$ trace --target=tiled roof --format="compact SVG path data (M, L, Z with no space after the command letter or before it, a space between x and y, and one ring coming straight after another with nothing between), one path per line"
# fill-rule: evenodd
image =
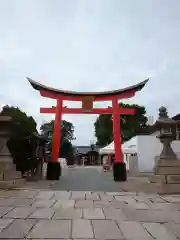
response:
M172 118L173 120L180 121L180 114L178 114L173 117Z
M74 146L74 149L78 151L78 153L82 153L83 154L88 152L92 150L91 146ZM95 146L94 149L94 151L98 151L99 148Z

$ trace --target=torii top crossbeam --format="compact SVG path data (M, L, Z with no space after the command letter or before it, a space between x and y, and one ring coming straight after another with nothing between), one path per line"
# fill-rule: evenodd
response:
M148 81L150 79L147 79L135 85L128 87L116 90L99 92L80 92L63 90L52 88L39 83L29 78L26 79L30 82L30 83L34 89L40 91L41 95L45 95L43 93L47 92L49 93L47 97L54 98L58 97L59 96L63 96L63 99L66 100L80 100L78 99L82 100L82 97L88 97L86 96L93 97L94 97L94 101L102 101L107 99L112 99L112 96L117 96L122 99L123 98L132 97L129 95L134 95L135 93L136 92L141 90L145 85Z
M41 108L40 111L42 113L55 113L54 132L53 137L52 156L52 160L57 161L59 155L60 133L60 124L62 117L63 113L71 114L75 113L76 114L86 113L91 114L112 114L113 118L113 130L115 150L115 162L119 164L123 162L121 147L120 126L120 114L135 114L135 109L129 108L123 108L118 104L118 99L122 99L132 97L134 96L136 92L141 90L145 85L148 81L148 79L137 84L129 87L117 90L112 91L94 92L79 92L60 90L45 86L29 78L27 78L30 83L35 90L38 90L43 97L52 98L57 100L57 105L53 107L49 108ZM76 101L82 101L82 108L68 108L65 106L63 106L63 100ZM112 107L104 108L93 108L93 102L96 101L107 101L107 100L112 102Z

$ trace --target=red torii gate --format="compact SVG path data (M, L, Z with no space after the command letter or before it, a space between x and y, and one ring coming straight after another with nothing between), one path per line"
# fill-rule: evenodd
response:
M30 83L34 89L40 91L41 96L58 100L57 101L57 105L50 108L40 108L40 113L46 113L55 114L54 129L53 135L52 152L52 162L57 162L59 154L60 138L60 131L62 116L62 114L112 114L113 118L113 133L114 137L115 157L115 162L113 167L114 177L114 181L126 181L126 167L124 162L123 164L123 156L121 147L120 124L120 114L135 114L135 109L129 108L122 108L118 102L119 99L123 99L133 97L137 91L139 91L144 87L148 80L148 79L137 84L123 89L113 91L97 92L77 92L60 90L48 87L37 82L29 78L27 78ZM63 105L63 100L74 101L82 101L82 108L69 108ZM93 101L112 101L112 107L102 108L93 108Z

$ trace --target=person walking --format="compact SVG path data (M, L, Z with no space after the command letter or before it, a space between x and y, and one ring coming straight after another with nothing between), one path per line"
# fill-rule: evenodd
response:
M103 169L105 172L109 170L109 160L108 155L104 155L103 158Z

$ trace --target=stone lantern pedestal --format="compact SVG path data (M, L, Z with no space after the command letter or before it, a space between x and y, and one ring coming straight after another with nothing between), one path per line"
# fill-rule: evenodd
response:
M176 184L176 183L180 184L180 161L179 159L173 160L175 159L161 159L157 157L156 157L155 161L154 172L154 176L156 176L157 177L152 179L157 179L159 183L160 182L167 184Z
M16 166L17 165L13 164L13 160L7 146L7 142L11 134L12 124L11 117L7 116L0 116L0 188L13 188L19 186L19 185L23 180L22 178L21 180L21 175L20 173L16 171Z
M155 157L155 163L153 171L154 174L150 177L150 182L156 184L158 188L158 192L163 193L180 193L180 159L178 159L171 146L171 144L174 139L174 135L173 133L175 128L176 122L170 118L168 117L167 110L164 106L159 109L159 118L156 122L155 125L156 125L160 132L159 136L157 136L162 144L163 148L161 153L159 156Z

